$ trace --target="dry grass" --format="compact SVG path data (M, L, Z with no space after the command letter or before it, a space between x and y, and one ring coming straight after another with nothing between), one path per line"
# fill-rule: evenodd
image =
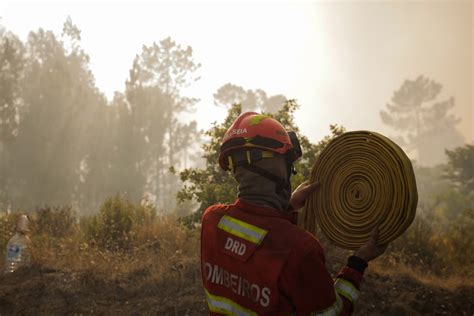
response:
M431 273L424 268L418 266L414 266L401 263L394 265L388 266L380 260L377 260L371 263L371 270L380 275L392 278L398 278L402 276L407 277L427 286L445 289L449 291L454 292L460 288L467 287L474 287L474 278L462 274L456 275L437 276Z
M181 315L206 315L206 307L200 279L199 262L200 237L199 229L190 229L182 225L172 216L156 216L132 225L122 248L105 247L90 235L90 219L72 223L65 234L61 229L61 219L55 217L54 212L42 212L53 217L51 221L42 221L44 225L54 226L47 229L39 227L34 213L32 219L35 265L31 270L0 276L0 314L84 314L99 313ZM460 311L474 307L469 303L474 287L474 280L459 269L455 274L436 275L425 266L403 258L408 255L393 246L386 255L370 264L363 290L363 296L358 306L356 315L376 315L382 311L387 315L431 313L446 306L448 313L463 315ZM350 253L332 246L322 237L322 242L327 245L326 254L327 265L333 275L337 272ZM1 241L6 244L6 238L12 234L14 215L10 219L3 219ZM27 302L27 310L19 309L18 301ZM98 223L94 229L95 234L102 228ZM383 306L376 305L383 300Z
M176 314L200 315L205 309L199 271L199 231L183 227L173 216L155 217L152 222L144 224L130 242L130 248L112 250L103 248L77 227L71 235L66 238L53 238L47 235L39 235L33 236L35 262L30 270L21 269L15 273L2 276L0 282L0 313L11 314L21 313L46 315L57 314L93 313L146 314L172 315ZM19 309L18 301L25 301L28 306L27 311Z
M121 249L111 250L102 248L93 240L87 240L82 231L77 231L72 235L66 238L51 238L44 235L33 237L35 258L38 264L55 269L65 269L73 271L88 271L105 276L110 279L116 279L141 270L147 270L147 274L155 280L161 279L171 271L177 271L186 263L198 261L199 239L198 231L188 229L182 226L172 217L160 217L151 223L144 225L133 240L129 249Z

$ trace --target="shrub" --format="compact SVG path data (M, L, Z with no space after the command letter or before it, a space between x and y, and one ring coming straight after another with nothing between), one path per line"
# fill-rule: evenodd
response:
M420 266L439 275L443 275L457 273L472 274L473 263L470 254L474 249L474 233L472 229L474 222L474 207L473 209L474 194L467 196L461 196L455 191L450 191L446 194L439 195L436 205L425 210L419 209L416 219L409 229L398 239L392 243L390 259L396 262L401 262L413 266Z
M76 216L71 206L55 207L46 206L36 210L36 219L35 223L34 234L47 235L51 237L58 238L64 238L72 234L76 226Z
M126 250L130 248L137 233L144 224L153 222L156 212L154 207L148 204L142 205L136 205L127 200L123 199L119 194L114 197L108 198L101 207L99 213L91 218L83 220L87 236L90 240L94 241L99 248L113 251L118 250Z

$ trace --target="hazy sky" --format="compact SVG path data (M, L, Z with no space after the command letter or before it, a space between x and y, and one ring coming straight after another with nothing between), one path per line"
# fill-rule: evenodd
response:
M350 130L359 129L375 130L390 135L391 131L381 123L379 113L405 79L415 79L420 73L443 84L442 97L455 96L456 107L452 113L463 119L458 127L469 142L474 140L473 82L474 64L473 18L474 9L471 1L427 2L388 1L380 2L335 2L273 3L269 2L232 4L228 2L198 3L171 2L115 3L92 1L79 3L66 1L44 3L0 0L0 23L25 40L29 31L43 27L59 34L68 14L82 31L82 46L91 58L91 66L98 87L110 98L116 90L122 91L134 56L141 51L141 46L170 36L183 46L193 47L195 59L203 65L199 71L201 78L186 93L200 99L195 115L201 128L208 128L211 121L223 119L226 110L214 106L212 95L223 84L230 82L248 89L263 88L269 95L280 94L299 100L301 108L295 117L303 132L315 142L326 134L330 123L342 124Z

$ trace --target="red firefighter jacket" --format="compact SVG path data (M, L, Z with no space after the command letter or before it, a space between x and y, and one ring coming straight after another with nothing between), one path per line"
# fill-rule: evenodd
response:
M359 294L359 286L363 275L355 270L344 266L334 282L326 268L323 249L316 238L292 222L291 215L272 209L254 205L238 200L233 205L213 205L204 212L202 219L201 244L201 267L203 284L205 289L210 315L305 315L349 315Z

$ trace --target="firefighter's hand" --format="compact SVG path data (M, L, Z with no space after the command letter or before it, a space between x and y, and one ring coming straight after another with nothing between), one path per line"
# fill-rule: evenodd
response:
M376 241L377 241L379 233L379 230L377 226L376 228L374 228L368 241L355 252L354 255L361 258L367 262L368 262L378 257L384 253L388 245L388 244L381 245L377 245Z
M309 181L306 181L302 183L294 190L290 199L290 205L291 209L296 210L301 209L304 205L307 197L319 186L319 182L314 182L316 183L309 184Z

